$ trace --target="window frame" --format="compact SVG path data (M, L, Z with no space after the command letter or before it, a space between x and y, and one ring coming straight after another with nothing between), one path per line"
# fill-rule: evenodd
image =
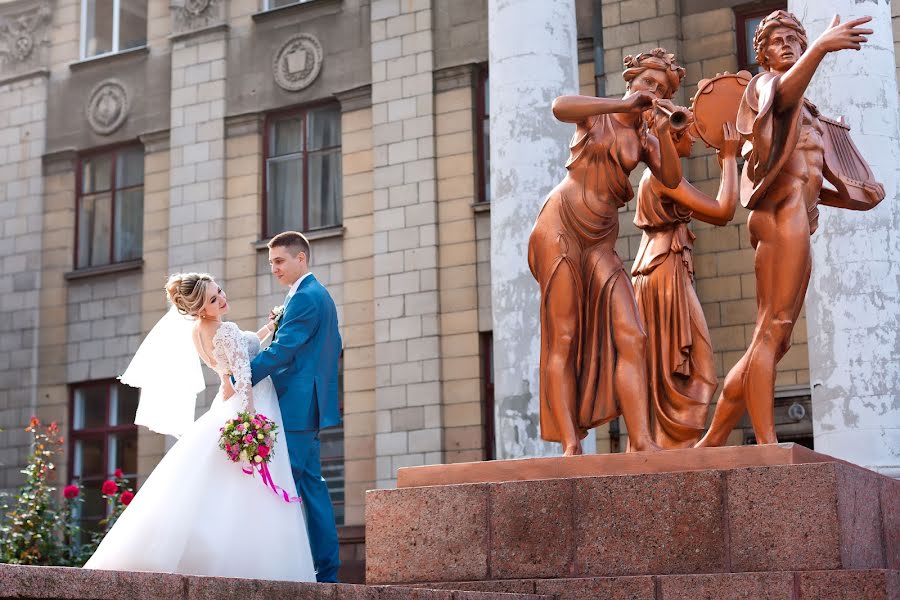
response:
M746 20L758 17L764 17L776 10L787 10L787 2L781 1L771 1L763 4L748 4L734 7L733 11L735 18L737 55L738 63L738 70L745 70L753 73L753 68L756 64L751 64L747 62L746 50L748 43L752 45L753 39L747 39L746 30Z
M283 8L288 8L286 7L307 3L313 0L295 0L289 4L282 6L272 6L273 0L263 0L263 11L277 10Z
M87 41L88 9L87 5L89 0L81 0L79 33L80 37L79 42L79 52L80 60L89 60L114 55L123 52L136 49L134 48L120 49L121 18L122 13L121 0L113 0L112 37L112 48L110 51L89 56L87 53ZM148 5L148 13L145 17L145 21L149 26L149 3ZM147 46L147 34L145 30L145 40L143 46Z
M116 188L117 170L117 162L119 154L132 149L139 149L146 160L146 148L139 142L130 141L94 149L79 153L76 167L75 222L75 230L73 254L73 272L102 268L132 262L143 258L143 238L138 258L119 261L115 261L115 248L116 232L115 227L116 209L116 192L145 187L146 164L141 179L141 184L120 188ZM110 228L109 251L110 260L107 264L79 266L80 220L80 211L82 198L87 195L95 195L103 192L94 192L86 195L83 190L83 167L85 160L106 154L111 157L110 184L108 191L111 195L110 202ZM142 202L145 195L142 191Z
M76 445L77 441L103 439L103 448L102 463L108 470L110 455L110 437L119 434L134 434L137 440L138 434L138 426L134 423L110 425L110 409L112 390L115 386L125 386L116 379L100 379L69 384L68 424L69 433L67 443L67 477L69 482L74 482L76 477L74 473ZM76 395L79 390L105 387L104 423L103 427L76 429L75 424ZM107 473L102 476L91 476L86 479L92 482L97 481L101 482L112 477L114 473ZM124 473L125 477L137 483L138 473ZM81 486L85 480L84 475L78 475L78 481ZM84 522L83 516L79 515L79 520ZM111 507L107 506L107 516Z
M307 148L307 115L310 111L329 106L334 106L338 111L338 118L341 119L343 113L340 104L333 99L324 99L319 101L272 111L265 114L263 126L263 145L261 175L262 188L260 196L261 200L260 212L261 216L261 239L268 240L279 232L269 232L268 227L268 163L270 159L270 146L273 138L272 130L274 123L280 120L302 115L303 141L302 158L303 174L302 191L303 189L301 232L306 233L329 230L343 226L343 211L341 211L341 220L337 224L309 228L309 173L308 164L309 152ZM339 136L340 144L319 150L332 150L336 148L341 159L341 178L343 178L343 132L342 127ZM343 185L340 197L336 200L343 203ZM271 158L282 158L291 154Z
M489 151L485 147L484 141L485 133L485 120L490 118L490 110L485 107L486 96L488 91L489 79L488 64L483 64L478 67L475 91L475 111L474 115L475 121L474 131L476 155L476 182L477 186L476 203L490 204L490 197L485 191L490 182L490 175L489 170L486 166L486 161L489 161ZM487 132L489 136L489 126Z
M479 332L481 363L482 420L483 448L483 460L492 460L496 459L495 444L495 426L494 409L495 405L494 392L493 331Z

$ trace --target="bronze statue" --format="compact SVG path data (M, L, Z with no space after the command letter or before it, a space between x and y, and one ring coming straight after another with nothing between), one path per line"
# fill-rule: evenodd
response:
M665 188L650 170L645 170L639 185L634 223L644 233L632 270L636 300L648 334L648 362L651 427L654 442L665 448L682 448L694 446L704 431L709 404L718 384L710 338L702 308L695 292L692 253L694 235L688 226L692 218L718 225L725 225L733 218L739 194L739 184L736 157L742 140L731 122L722 126L718 156L722 171L720 188L716 198L711 198L683 179L676 189ZM672 134L680 157L689 157L694 141L693 126Z
M552 103L556 119L578 125L570 144L567 175L550 193L539 214L529 241L528 258L531 271L541 288L540 426L542 439L561 442L566 455L581 454L581 440L588 430L623 414L628 430L632 450L659 450L650 437L648 422L646 336L635 301L633 288L615 248L619 228L618 209L634 196L628 174L644 161L662 184L674 188L681 182L681 165L670 134L670 116L656 109L652 135L641 114L657 106L672 107L668 100L679 87L685 72L664 49L655 50L625 59L627 91L621 100L581 96L561 96Z
M817 226L818 204L858 210L869 210L884 198L884 191L850 140L845 124L821 117L816 107L802 96L825 54L846 49L859 49L873 30L859 27L872 19L865 17L842 23L837 15L827 30L807 48L806 30L793 14L779 9L761 21L753 38L758 60L765 70L751 80L741 100L737 120L737 130L753 144L742 173L741 188L742 204L751 210L747 225L756 254L755 263L758 313L754 333L748 350L728 374L709 430L697 446L722 446L747 407L758 444L777 443L774 422L774 388L776 365L790 347L792 330L800 312L811 273L811 237ZM835 186L835 190L822 189L824 179Z

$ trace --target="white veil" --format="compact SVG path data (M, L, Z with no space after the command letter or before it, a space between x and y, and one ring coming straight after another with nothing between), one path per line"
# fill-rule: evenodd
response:
M154 326L141 344L125 372L119 379L124 384L141 389L140 399L135 418L135 424L145 426L155 432L180 437L194 421L197 394L204 390L205 383L199 356L195 350L192 338L193 318L183 316L173 306Z

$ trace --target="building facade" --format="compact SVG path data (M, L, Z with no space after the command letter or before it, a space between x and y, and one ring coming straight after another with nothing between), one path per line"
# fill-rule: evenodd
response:
M337 302L342 336L342 427L323 433L323 460L345 539L345 561L352 571L360 562L365 490L393 485L398 467L479 460L509 454L509 436L536 439L536 415L525 415L521 428L501 430L520 407L494 402L492 360L490 72L488 0L45 0L13 0L0 4L0 363L0 489L17 485L29 438L22 430L32 415L61 423L69 446L61 479L79 478L86 485L86 521L103 516L99 484L118 466L138 482L150 472L172 441L132 425L138 393L116 382L144 336L167 308L162 286L171 271L206 270L224 284L232 307L230 318L246 329L257 326L283 297L269 273L265 242L281 229L304 230L312 242L312 269ZM622 95L622 57L661 46L675 53L688 72L677 101L687 103L703 77L755 66L750 40L758 18L785 3L696 0L575 0L578 86L583 94ZM753 260L743 207L723 228L694 221L696 286L707 319L721 379L747 348L756 318ZM781 440L813 444L806 321L801 318L776 380ZM719 183L716 155L698 143L684 167L687 179L714 196ZM620 212L619 256L629 265L640 242L632 202ZM623 424L614 422L596 431L597 452L622 451L626 441ZM736 445L753 441L747 424L731 437ZM209 387L197 410L203 410L215 394L214 376L208 372ZM900 5L893 3L893 37L900 40Z

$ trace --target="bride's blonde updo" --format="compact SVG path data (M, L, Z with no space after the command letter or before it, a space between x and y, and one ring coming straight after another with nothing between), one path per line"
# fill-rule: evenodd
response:
M203 273L178 273L170 276L165 287L168 298L181 314L196 317L204 304L208 287L213 281L212 275Z

